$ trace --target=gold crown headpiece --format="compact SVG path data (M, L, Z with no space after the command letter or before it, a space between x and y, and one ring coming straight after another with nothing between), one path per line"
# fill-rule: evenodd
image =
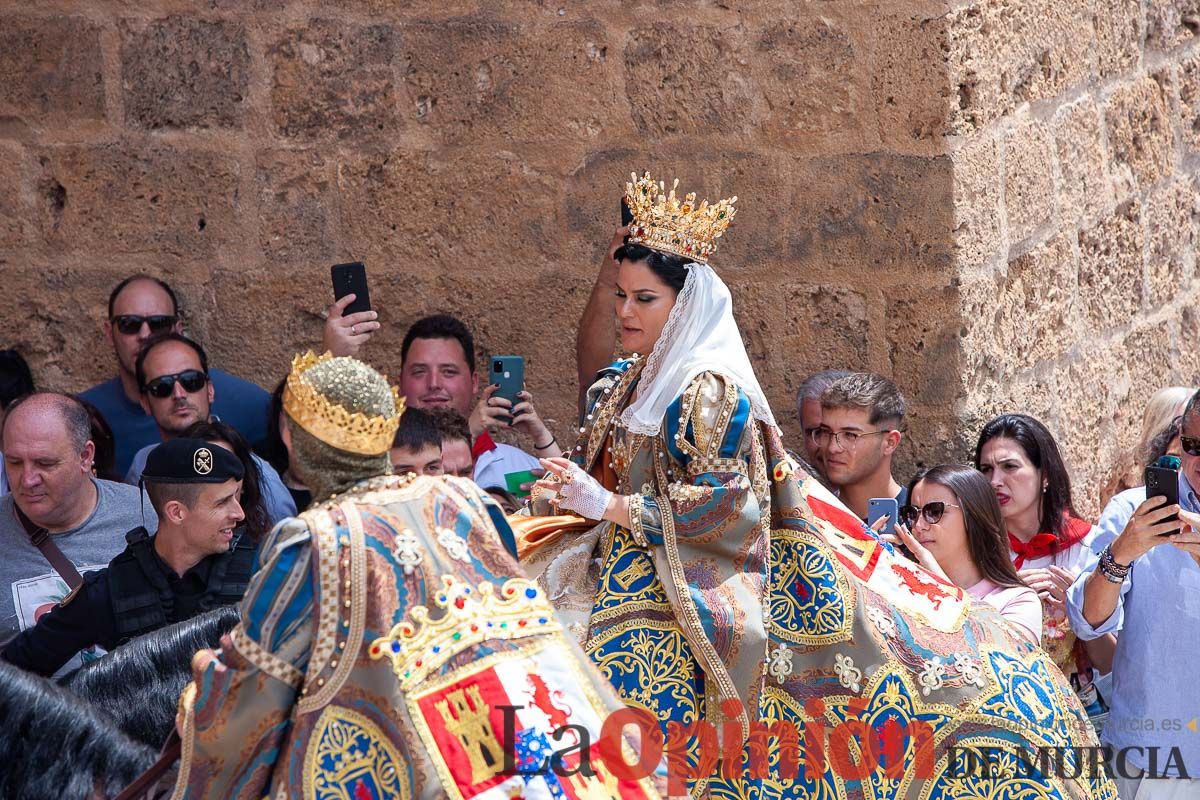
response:
M415 685L467 648L487 640L508 640L559 632L562 628L546 595L534 582L519 578L507 579L498 593L491 583L484 582L475 587L452 576L443 575L441 589L433 599L441 614L431 619L429 608L423 605L413 607L405 620L394 626L388 635L374 640L367 651L371 659L389 658L403 690Z
M404 407L404 399L400 397L396 387L390 387L396 404L396 413L393 417L369 416L360 412L351 412L341 405L330 400L304 378L304 374L314 366L334 358L329 352L319 356L311 351L294 357L283 395L283 408L291 419L303 429L321 441L337 449L361 455L382 455L391 448Z
M697 206L695 193L689 193L681 200L676 197L677 178L668 194L664 182L655 182L647 171L640 179L634 172L631 182L626 184L626 201L632 214L629 242L634 243L703 263L715 252L717 241L729 226L735 214L736 196L710 205L706 199Z

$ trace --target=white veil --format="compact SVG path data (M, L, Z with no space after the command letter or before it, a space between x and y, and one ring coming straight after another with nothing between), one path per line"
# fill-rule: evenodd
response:
M749 397L753 417L773 427L777 427L768 403L756 378L732 312L732 299L728 288L708 264L691 263L682 289L639 378L636 401L626 408L621 417L628 430L637 434L655 435L659 432L668 407L687 387L695 377L707 371L727 376Z

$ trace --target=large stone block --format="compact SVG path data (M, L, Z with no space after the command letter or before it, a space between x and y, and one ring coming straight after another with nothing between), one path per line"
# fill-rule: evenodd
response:
M248 94L250 59L244 30L240 24L227 21L207 21L185 16L174 16L149 22L124 20L121 25L122 90L127 124L147 129L170 128L240 128Z
M758 80L768 108L763 130L788 144L809 149L862 149L869 132L869 118L865 116L870 98L859 68L861 59L845 26L826 16L808 17L798 15L788 20L774 23L758 35L754 51L754 64L760 68ZM805 53L805 58L797 58L796 53Z
M1095 33L1094 40L1084 42L1095 50L1095 71L1098 77L1104 80L1129 72L1137 65L1140 54L1143 27L1141 3L1137 0L1080 0L1071 11L1090 20ZM1069 4L1050 4L1067 8Z
M1112 184L1108 174L1108 160L1103 139L1103 126L1095 102L1088 96L1059 110L1053 121L1053 126L1061 179L1059 195L1059 215L1064 223L1096 219L1113 204Z
M1031 368L1040 362L1058 357L1075 345L1079 337L1075 304L1077 268L1071 237L1067 234L1060 234L1009 263L1007 274L1001 283L991 311L992 331L999 344L998 356L1010 370L1016 371Z
M952 402L962 394L960 373L962 358L959 340L963 326L961 300L958 290L953 287L910 284L889 289L887 301L887 344L891 378L900 386L912 392L912 387L919 387L922 403L935 404Z
M1195 181L1191 176L1177 178L1154 191L1147 199L1145 206L1146 236L1149 242L1147 265L1150 310L1172 302L1188 289L1186 283L1193 275L1198 221L1200 217Z
M52 127L79 122L97 122L105 119L105 96L99 27L82 17L52 16L35 18L5 15L0 17L0 123L24 125L35 128Z
M1146 44L1148 48L1167 50L1190 41L1200 32L1200 4L1195 0L1145 0L1146 26Z
M404 117L429 126L430 134L445 142L462 143L486 140L504 141L596 140L603 136L622 137L632 132L627 104L621 95L619 79L620 57L603 24L590 20L535 26L481 17L409 24L403 28L405 59L403 81L407 93Z
M25 182L23 178L23 152L18 146L0 143L0 187L5 187L4 191L0 192L0 264L4 263L3 251L21 246L25 239L25 230L29 214L25 201Z
M629 31L624 53L627 96L638 132L643 135L704 134L716 129L726 134L748 133L756 129L763 115L762 102L753 79L750 64L753 54L745 29L740 26L726 28L698 25L679 26L666 21L655 23Z
M329 19L315 19L288 31L266 52L271 71L271 119L277 133L284 138L303 141L383 140L392 139L403 122L397 107L399 101L393 62L399 50L399 36L389 24L357 25Z
M1080 316L1090 332L1102 333L1132 322L1142 305L1144 264L1143 257L1144 230L1141 209L1138 203L1130 202L1119 207L1095 226L1079 233L1080 256L1078 286Z
M337 165L337 189L341 214L340 225L345 242L369 262L403 265L412 275L430 275L446 270L476 274L506 269L525 276L545 264L563 262L561 225L556 216L556 203L561 191L561 179L545 161L508 152L487 153L472 149L440 152L398 150L393 152L346 155Z
M953 231L959 269L968 269L976 267L1002 251L1000 216L1001 198L1001 185L999 153L995 138L981 135L968 138L965 144L951 155L953 168Z
M1045 125L1029 120L1004 139L1005 207L1008 224L1008 235L1011 242L1019 242L1030 236L1039 228L1055 221L1055 197L1054 184L1055 162L1054 143Z
M1065 460L1072 471L1074 495L1082 511L1093 514L1098 510L1100 490L1109 480L1110 465L1121 463L1123 454L1114 420L1128 401L1131 383L1128 369L1130 355L1122 345L1095 344L1080 351L1073 360L1055 373L1058 401L1056 405L1057 426L1056 436Z
M339 236L335 193L331 176L332 166L325 156L315 151L275 150L258 153L255 176L258 213L259 243L263 253L272 261L296 265L329 260L336 253Z
M1178 88L1179 100L1180 126L1183 143L1192 153L1200 152L1200 54L1195 54L1179 62L1178 76L1179 82Z
M812 367L808 372L832 368L856 369L861 370L869 367L869 308L866 296L843 285L802 285L784 288L786 318L780 321L803 351L803 357ZM769 336L764 338L764 357L778 357L780 350L771 346ZM763 286L760 291L769 292L769 287Z
M871 83L882 146L903 153L931 154L943 151L942 138L955 130L961 103L969 104L974 78L963 74L958 85L951 79L945 63L950 47L950 26L947 16L910 11L886 13L879 19L878 30L887 32L876 40Z
M239 235L238 164L231 156L200 150L183 150L164 145L126 142L105 145L48 147L34 151L42 169L38 185L42 235L50 245L101 256L150 250L166 255L195 257L214 254L222 244Z
M1116 89L1109 98L1105 113L1112 170L1117 180L1136 191L1143 191L1171 171L1172 149L1172 134L1166 87L1162 84L1165 77L1161 75L1156 77L1146 76L1134 79ZM1119 191L1118 200L1123 196Z

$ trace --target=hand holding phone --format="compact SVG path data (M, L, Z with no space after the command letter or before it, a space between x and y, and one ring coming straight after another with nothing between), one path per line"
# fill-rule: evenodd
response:
M491 397L499 397L507 400L511 409L520 402L518 395L524 390L525 376L525 367L524 358L520 356L493 356L490 361L489 376L489 383L498 387ZM508 414L508 423L512 423L512 417Z
M898 501L894 498L871 498L868 502L868 508L867 523L870 528L880 534L893 534L898 520ZM885 527L879 528L875 524L886 517Z
M1178 505L1179 501L1178 470L1165 466L1161 466L1157 463L1145 469L1145 486L1147 499L1154 497L1165 497L1167 505ZM1178 521L1178 515L1172 515L1165 518L1162 522L1171 522ZM1178 533L1179 527L1160 535L1167 536Z
M370 300L365 269L365 265L361 262L351 262L331 266L331 275L335 298L339 300L350 294L354 294L356 299L343 310L343 316L371 310Z

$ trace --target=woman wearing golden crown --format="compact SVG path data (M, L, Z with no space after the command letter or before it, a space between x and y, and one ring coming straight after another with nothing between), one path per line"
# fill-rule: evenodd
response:
M539 577L560 614L628 706L649 713L665 731L667 768L674 790L698 797L879 798L1114 798L1102 772L1047 769L996 780L955 762L949 746L1003 750L998 759L1044 748L1095 744L1085 717L1057 670L1036 646L1017 643L995 612L973 610L963 591L895 555L788 456L733 319L730 291L707 262L733 217L735 198L712 204L682 197L646 175L626 185L626 200L634 215L627 244L617 248L616 312L623 347L635 354L604 369L588 392L579 438L569 458L549 459L539 488L557 508L601 524L542 537L547 524L517 524L526 571ZM787 724L800 740L800 750L787 747ZM540 499L533 510L553 514Z

